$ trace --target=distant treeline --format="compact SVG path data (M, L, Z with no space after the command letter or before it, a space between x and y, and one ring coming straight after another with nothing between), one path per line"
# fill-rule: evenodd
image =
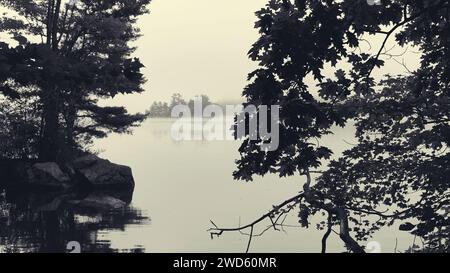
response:
M180 93L176 93L172 95L170 102L157 101L152 104L150 108L147 112L148 116L152 118L160 118L164 117L166 118L171 117L171 113L173 108L178 105L185 105L189 107L191 113L194 113L194 107L195 99L185 100ZM201 97L202 105L202 109L208 106L213 104L218 105L223 107L224 103L218 103L212 102L210 98L206 95L201 95L196 97L198 98ZM227 104L239 104L238 102L226 103Z

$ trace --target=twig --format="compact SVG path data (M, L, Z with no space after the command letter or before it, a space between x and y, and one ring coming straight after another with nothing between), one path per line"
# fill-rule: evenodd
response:
M367 75L366 79L369 79L372 73L376 66L376 61L379 60L380 56L382 53L388 41L391 36L396 30L410 22L418 18L427 12L431 9L439 8L440 6L444 4L445 1L441 1L440 3L434 6L431 6L414 15L407 17L406 10L404 12L404 20L400 22L397 24L386 33L386 36L377 54L374 59L374 62L371 67Z
M210 221L214 228L207 229L210 233L212 240L214 236L219 237L225 232L235 232L237 231L244 235L250 236L246 251L248 252L250 247L251 243L253 237L260 236L268 230L272 228L277 231L279 231L278 227L277 229L279 219L291 211L295 204L297 204L302 200L303 196L303 192L293 197L276 206L270 211L259 218L253 222L249 224L244 226L240 226L236 228L219 228L211 219ZM272 224L272 225L265 229L258 235L254 235L254 227L261 222L269 218ZM248 234L243 233L242 231L249 228L250 228L250 233ZM279 214L275 221L273 219L273 215ZM290 206L285 210L282 209L288 206ZM282 222L283 223L286 218L285 216Z

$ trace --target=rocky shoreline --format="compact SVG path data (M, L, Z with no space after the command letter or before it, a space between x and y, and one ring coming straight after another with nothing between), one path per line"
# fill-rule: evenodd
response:
M103 190L116 189L133 191L135 184L131 168L127 166L119 165L93 155L87 155L78 158L69 163L59 164L55 162L39 162L16 160L8 160L0 162L0 184L7 187L19 188L25 190L32 190L37 189L66 191L79 188L97 190Z
M96 211L107 211L113 209L125 208L131 201L135 184L131 168L126 166L116 164L93 155L87 155L78 158L69 163L59 164L55 162L39 162L28 160L0 160L0 194L2 188L6 189L9 196L22 196L14 199L17 201L27 196L33 196L33 210L42 212L55 211L66 208L86 209Z

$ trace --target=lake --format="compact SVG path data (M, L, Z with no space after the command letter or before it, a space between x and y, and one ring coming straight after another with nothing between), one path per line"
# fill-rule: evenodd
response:
M134 131L134 135L112 135L105 139L97 141L92 148L99 152L100 156L116 163L131 166L137 186L127 208L104 212L80 211L69 209L38 213L34 204L53 198L44 194L8 192L0 189L0 252L66 252L67 244L74 241L80 243L80 252L245 252L248 237L237 233L228 233L212 240L207 230L212 227L211 220L221 227L236 227L251 222L270 210L273 206L297 194L302 188L304 177L281 179L276 176L267 176L250 183L233 180L232 175L238 155L239 141L193 141L177 142L172 140L170 130L173 121L169 119L150 119ZM315 229L313 223L309 229L300 228L294 211L286 221L284 230L276 231L270 230L262 236L253 238L250 252L320 252L322 232ZM413 237L394 226L379 231L371 241L377 242L383 252L403 251L412 245ZM337 128L333 135L321 140L321 145L328 145L340 153L354 143L351 128ZM331 234L327 248L329 252L345 252L344 245L336 234ZM270 224L265 222L257 227L260 231ZM317 222L323 220L319 217L312 220Z

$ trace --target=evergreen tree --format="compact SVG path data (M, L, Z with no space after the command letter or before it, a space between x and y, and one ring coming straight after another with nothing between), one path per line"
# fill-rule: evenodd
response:
M180 105L186 105L186 103L181 94L177 93L176 93L172 95L170 105L170 109L173 109L175 106Z
M71 154L96 137L105 137L108 132L127 132L146 117L141 114L131 115L122 107L103 107L98 105L99 99L112 98L119 94L128 94L143 91L141 87L144 82L144 78L140 71L143 66L139 60L130 56L136 49L129 44L139 37L139 30L135 26L138 16L145 14L150 0L103 0L99 1L87 0L70 1L58 0L0 0L0 6L10 11L0 18L0 31L8 33L15 42L8 45L2 43L0 56L8 55L0 59L0 86L5 94L20 95L20 89L38 87L37 95L41 106L42 125L40 129L40 138L38 146L38 155L41 160L63 160L66 154Z

